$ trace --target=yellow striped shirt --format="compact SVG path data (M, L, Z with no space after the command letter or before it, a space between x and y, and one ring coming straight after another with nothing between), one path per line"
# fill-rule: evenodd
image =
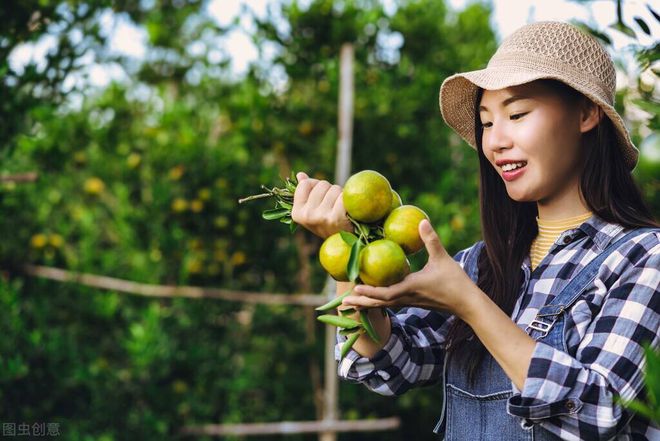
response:
M546 220L536 217L539 233L532 243L530 253L532 270L536 268L541 261L546 255L551 247L557 239L563 232L577 227L592 216L593 212L588 212L581 215L565 219L557 220Z

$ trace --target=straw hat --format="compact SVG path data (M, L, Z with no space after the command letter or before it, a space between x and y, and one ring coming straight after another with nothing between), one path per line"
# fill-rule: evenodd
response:
M478 89L495 90L523 84L540 79L553 79L561 81L580 92L600 106L614 125L626 165L631 171L636 164L639 152L632 142L623 121L614 107L616 73L610 56L596 40L573 25L559 22L539 22L522 27L505 39L484 69L452 75L443 82L440 91L440 109L445 122L475 149L475 121L474 108Z

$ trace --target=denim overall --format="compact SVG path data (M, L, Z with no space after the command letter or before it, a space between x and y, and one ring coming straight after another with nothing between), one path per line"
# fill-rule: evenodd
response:
M452 360L451 353L445 357L444 372L444 395L442 415L433 432L443 434L446 441L500 440L514 441L531 440L537 441L561 439L536 424L520 424L524 421L507 413L507 401L513 394L511 381L488 351L476 373L474 384L468 382L466 370L461 364ZM591 285L602 263L617 247L633 237L651 229L643 228L631 231L609 246L580 271L552 301L540 309L536 317L527 328L526 332L537 331L535 339L567 353L564 333L564 314L580 297L584 289ZM481 240L469 251L464 267L471 279L476 283L478 278L477 269L477 261L484 244Z

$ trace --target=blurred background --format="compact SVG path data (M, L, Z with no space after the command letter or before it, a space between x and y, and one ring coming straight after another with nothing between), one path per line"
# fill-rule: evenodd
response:
M320 241L300 229L294 235L282 224L263 221L260 213L273 205L265 200L238 205L238 198L260 192L260 185L277 186L293 170L333 181L337 149L339 51L343 43L353 44L355 93L352 170L375 169L386 175L405 201L425 209L452 255L479 239L477 155L443 124L438 108L438 87L451 73L483 67L503 37L527 22L549 19L572 21L594 34L612 54L619 70L616 103L642 153L634 174L657 219L660 209L660 84L658 77L660 18L648 1L602 1L282 0L187 0L97 1L13 0L0 5L0 387L0 416L4 436L44 435L73 440L173 439L186 427L219 424L317 420L323 416L324 326L316 322L311 305L239 301L248 292L321 295L326 278L316 258ZM394 398L378 396L359 385L339 383L339 419L354 420L400 417L401 427L388 431L338 434L340 440L430 440L441 409L441 389L435 385ZM255 436L251 439L315 440L316 434ZM144 284L203 288L176 292L146 289ZM413 264L419 267L426 257L418 254ZM212 296L220 291L238 301ZM188 439L213 439L209 436L188 435Z

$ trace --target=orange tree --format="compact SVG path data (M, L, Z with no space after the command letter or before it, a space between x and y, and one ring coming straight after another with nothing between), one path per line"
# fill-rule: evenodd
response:
M240 83L228 81L204 55L189 59L184 48L207 32L220 32L203 19L184 28L197 14L194 3L179 8L157 3L152 9L130 13L149 30L150 58L137 67L125 62L135 81L88 92L79 110L49 104L39 107L29 129L17 132L5 171L38 170L41 178L34 184L2 185L0 199L3 238L0 253L3 268L0 329L7 337L0 345L0 400L5 421L60 421L63 433L70 438L88 437L158 439L174 434L182 425L211 422L309 420L316 419L308 361L323 359L322 341L305 339L305 319L300 307L249 306L212 300L147 299L24 277L18 271L23 263L37 263L151 283L196 285L238 289L289 292L321 289L324 277L315 256L299 243L321 244L303 232L294 240L286 228L261 223L259 203L238 207L236 200L296 168L330 179L334 169L338 48L345 40L357 42L355 168L378 168L392 177L407 202L422 205L445 232L445 241L454 251L473 239L478 228L475 209L476 177L460 192L455 191L460 170L470 170L474 161L441 124L437 106L437 90L445 72L474 66L493 44L486 8L474 6L452 18L439 2L405 4L390 18L377 4L338 11L319 0L308 9L282 8L291 29L290 42L269 33L267 23L261 23L257 42L279 42L282 51L275 63L283 67L289 82L284 89L273 87L266 70L257 63ZM432 389L392 400L343 383L341 407L345 418L401 414L408 432L423 440L438 413L438 389ZM404 46L393 49L377 44L377 36L400 33ZM468 32L479 37L463 50L457 36ZM427 53L418 46L422 40L435 42ZM448 167L450 156L464 166ZM307 259L312 273L301 272ZM377 435L397 439L401 434Z

